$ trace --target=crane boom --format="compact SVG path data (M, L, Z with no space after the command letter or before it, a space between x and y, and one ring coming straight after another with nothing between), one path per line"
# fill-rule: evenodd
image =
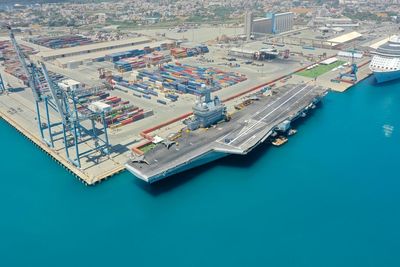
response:
M53 98L56 105L57 111L62 119L62 123L66 126L69 122L70 117L68 113L68 109L66 106L67 102L64 98L66 97L64 92L60 91L62 90L56 90L58 89L50 77L48 73L47 68L44 63L45 62L40 62L40 63L44 77L48 85L52 98Z
M1 72L0 75L0 94L5 92L6 91L6 87L5 87L3 79L1 75Z
M28 84L32 91L35 99L38 102L42 101L41 100L41 96L39 90L39 86L33 75L31 67L32 62L28 64L15 38L13 31L10 26L6 26L9 32L9 36L12 44L19 60L26 75L28 80Z

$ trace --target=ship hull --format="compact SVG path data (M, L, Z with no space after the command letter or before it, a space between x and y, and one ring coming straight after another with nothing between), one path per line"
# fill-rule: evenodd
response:
M165 172L149 177L143 175L136 170L132 168L127 164L125 165L128 171L129 171L137 177L147 182L152 183L165 178L185 171L191 169L195 168L199 166L204 165L224 157L228 156L230 154L215 151L211 151L189 161L184 164L176 166L177 167L172 168Z
M377 82L380 83L382 83L398 79L400 79L400 71L382 72L375 72L377 71L373 72Z

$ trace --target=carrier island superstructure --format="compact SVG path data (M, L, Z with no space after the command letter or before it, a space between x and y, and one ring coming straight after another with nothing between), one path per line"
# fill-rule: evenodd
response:
M142 155L136 155L126 164L126 168L137 177L147 182L151 183L175 174L195 167L232 154L245 155L279 131L287 131L290 127L290 123L300 117L305 117L309 110L314 109L316 105L326 93L328 89L308 83L302 83L294 85L286 85L270 92L269 96L261 96L245 109L235 113L231 117L226 113L224 105L216 98L212 99L207 91L202 102L197 101L193 109L194 117L185 122L187 126L181 131L179 138L172 140L166 140L156 145L153 149Z

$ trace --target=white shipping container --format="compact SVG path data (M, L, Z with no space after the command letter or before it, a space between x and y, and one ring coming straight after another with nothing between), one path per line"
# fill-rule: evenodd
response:
M105 103L98 101L99 102L94 102L92 103L88 106L89 110L93 111L94 112L106 112L111 111L111 106Z

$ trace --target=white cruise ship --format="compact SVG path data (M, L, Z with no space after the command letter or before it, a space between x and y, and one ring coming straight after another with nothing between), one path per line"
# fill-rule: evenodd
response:
M400 78L400 36L395 35L390 37L388 42L378 47L378 48L370 63L370 68L376 78L377 82L380 83Z

